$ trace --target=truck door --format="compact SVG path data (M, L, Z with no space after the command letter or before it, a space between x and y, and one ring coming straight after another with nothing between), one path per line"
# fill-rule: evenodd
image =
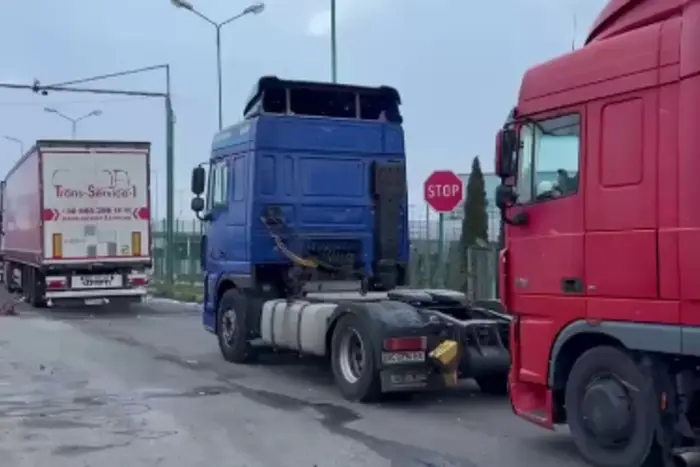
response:
M518 156L518 174L516 184L519 205L510 211L522 211L528 214L528 224L520 226L508 226L508 288L510 292L510 307L519 317L519 346L528 350L520 353L518 360L513 362L515 375L522 382L546 385L550 344L560 328L560 323L568 321L567 316L585 316L584 285L584 269L583 200L580 193L581 175L580 170L583 151L581 134L583 117L580 109L576 108L550 115L526 120L520 131L521 145Z
M586 170L586 257L585 264L588 301L587 318L627 321L677 323L679 319L678 309L670 302L655 301L660 297L660 272L659 251L673 251L673 242L657 230L659 219L669 219L668 213L672 213L678 191L667 189L662 193L658 189L658 172L673 173L673 149L664 150L664 163L659 163L659 116L664 115L664 128L671 128L671 113L660 109L673 108L670 103L660 107L658 89L649 89L587 104L590 155ZM663 199L670 201L661 209ZM675 272L665 277L676 277ZM666 266L665 272L673 269Z
M208 230L202 238L202 258L205 275L205 302L203 322L206 327L214 327L216 290L219 276L224 270L228 254L226 239L230 177L230 161L227 157L212 161L209 175L207 197L206 210L211 216L211 220L208 224Z

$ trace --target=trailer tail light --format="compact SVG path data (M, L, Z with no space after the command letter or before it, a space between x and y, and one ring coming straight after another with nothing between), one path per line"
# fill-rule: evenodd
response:
M420 337L411 337L389 338L385 339L383 343L384 350L390 352L415 351L425 350L427 346L427 339L424 335Z
M131 247L132 255L135 256L141 256L142 253L141 248L141 232L137 231L135 231L131 233Z
M46 277L46 290L62 290L67 288L67 281L66 277Z
M146 274L138 273L133 273L128 276L128 282L131 287L144 287L148 286L149 280L148 282L148 277Z
M62 236L59 232L52 235L52 258L63 258L62 246L63 244L62 240Z

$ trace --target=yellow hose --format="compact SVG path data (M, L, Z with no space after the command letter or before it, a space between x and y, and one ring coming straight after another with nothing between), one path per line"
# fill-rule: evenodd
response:
M316 259L310 258L304 258L291 251L284 243L278 234L272 231L267 219L261 216L261 220L267 229L277 248L284 256L298 266L315 269L319 268L319 263Z

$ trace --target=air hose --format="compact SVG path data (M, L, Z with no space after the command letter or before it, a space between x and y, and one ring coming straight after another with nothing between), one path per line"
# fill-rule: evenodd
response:
M276 247L280 253L288 259L294 264L301 267L313 269L321 269L329 271L337 271L339 268L327 263L325 263L316 258L311 257L305 258L293 252L285 243L279 234L275 230L271 224L269 219L262 215L261 220L274 242ZM282 225L282 222L275 220L276 225Z

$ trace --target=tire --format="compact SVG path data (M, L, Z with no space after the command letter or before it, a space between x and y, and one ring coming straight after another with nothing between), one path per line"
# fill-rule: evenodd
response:
M495 375L491 375L474 379L483 393L491 395L506 395L508 392L508 374L499 374Z
M609 346L602 346L588 350L577 359L568 378L565 393L565 399L568 424L575 444L586 461L598 467L658 466L658 449L654 439L657 414L654 394L653 383L641 370L633 358L625 351ZM601 418L603 414L609 414L609 420L622 424L627 420L627 432L616 446L610 446L611 436L596 436L588 425ZM595 410L589 409L595 402L588 402L589 410L583 408L586 395L595 398L596 388L609 387L622 413L616 409L608 410L611 406L605 403L601 406L599 398ZM618 402L625 401L624 405Z
M230 362L239 364L248 363L255 361L257 357L257 353L248 340L248 328L246 324L248 306L248 302L245 296L237 289L229 289L224 294L220 300L217 312L217 335L220 350L224 359ZM229 326L233 323L233 327Z
M381 384L376 361L377 353L367 321L354 314L347 314L341 317L333 332L331 344L331 364L335 382L344 398L351 401L366 402L375 402L381 398ZM361 366L353 366L348 354L351 344L359 338L361 350L354 346L356 351L363 354Z

